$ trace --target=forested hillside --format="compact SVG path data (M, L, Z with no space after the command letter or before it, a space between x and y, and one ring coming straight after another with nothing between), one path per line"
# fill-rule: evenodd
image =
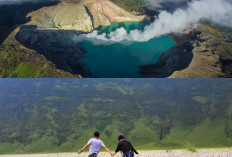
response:
M141 11L141 8L146 6L147 2L146 0L111 0L112 2L118 5L127 10L132 11Z
M20 80L10 79L8 80L0 80L0 153L20 153L76 151L79 148L92 136L93 131L97 130L101 132L105 144L114 149L117 142L117 135L123 134L134 143L136 148L141 149L161 149L197 147L225 147L232 146L232 113L231 90L232 85L230 80L212 80L208 79L204 80L175 80L123 79L109 80L105 79L101 80L87 79L82 80L66 79L24 79Z

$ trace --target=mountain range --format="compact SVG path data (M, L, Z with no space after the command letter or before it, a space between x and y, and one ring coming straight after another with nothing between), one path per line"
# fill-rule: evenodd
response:
M232 147L232 110L231 89L232 85L230 80L214 80L208 79L204 80L192 79L181 80L143 79L117 79L113 80L105 79L87 79L83 80L67 79L24 79L16 81L14 79L0 80L0 154L13 153L31 153L54 152L71 152L79 149L93 136L93 132L97 130L101 132L101 137L107 146L114 150L117 143L117 136L122 133L134 144L137 149L164 149L185 148L194 147L198 148L207 147Z

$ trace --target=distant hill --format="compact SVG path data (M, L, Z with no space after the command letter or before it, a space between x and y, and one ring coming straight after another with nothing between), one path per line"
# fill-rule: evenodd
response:
M0 81L0 153L15 153L58 152L75 151L83 146L92 135L95 130L100 131L105 144L114 149L117 142L117 135L123 134L134 143L135 147L139 149L163 149L197 147L232 147L232 108L231 91L232 85L230 80L212 80L208 79L204 80L162 80L136 79L96 80L50 79L18 80L10 79Z

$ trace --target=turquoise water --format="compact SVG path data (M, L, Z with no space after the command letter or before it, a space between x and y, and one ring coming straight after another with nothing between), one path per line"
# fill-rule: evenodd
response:
M142 77L139 72L139 65L147 64L152 63L156 63L162 53L166 51L170 48L175 45L169 36L164 36L152 39L146 42L135 42L130 45L126 45L118 43L110 45L94 45L89 41L77 43L89 52L84 55L83 60L86 66L92 71L93 77L108 78L138 78ZM114 23L110 26L102 26L97 29L102 33L103 31L108 33L120 27L124 27L129 31L133 29L143 29L146 24L138 23L131 23Z

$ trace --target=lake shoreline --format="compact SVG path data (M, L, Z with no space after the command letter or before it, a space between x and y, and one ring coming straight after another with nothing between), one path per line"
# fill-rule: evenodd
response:
M81 59L85 64L85 66L93 73L92 77L109 78L143 78L139 70L139 66L146 64L153 64L157 62L161 55L174 46L175 44L168 34L160 37L153 38L149 41L137 42L125 43L128 41L117 42L110 44L100 42L100 44L94 43L98 41L86 40L80 41L77 45L85 49L87 53ZM128 32L133 31L131 30L137 29L142 31L147 24L148 23L134 22L127 22L117 23L115 22L108 26L101 26L95 29L100 34L104 33L109 34L120 28L124 28Z

